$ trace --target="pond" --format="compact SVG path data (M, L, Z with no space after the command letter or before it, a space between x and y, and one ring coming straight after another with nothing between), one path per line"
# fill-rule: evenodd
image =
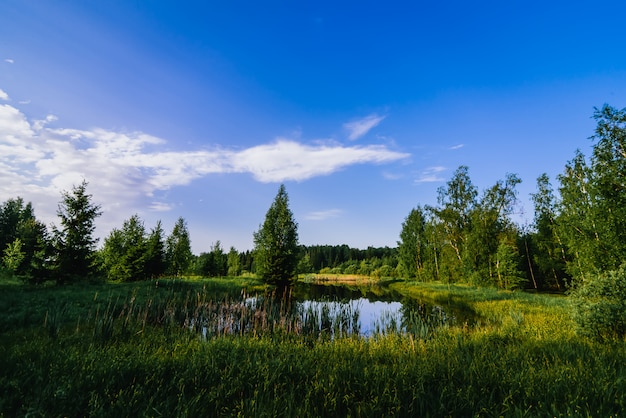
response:
M197 331L205 338L221 335L238 335L291 334L310 336L317 338L336 338L354 336L370 337L374 335L394 333L409 333L420 338L426 338L441 327L453 326L467 322L465 313L455 311L454 307L422 303L405 299L387 289L376 287L353 287L299 283L294 287L270 294L243 295L240 300L205 303L197 308L193 317L186 320L186 326Z

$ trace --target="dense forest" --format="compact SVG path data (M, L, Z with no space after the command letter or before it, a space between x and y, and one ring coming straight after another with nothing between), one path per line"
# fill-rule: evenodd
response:
M556 188L546 173L538 177L536 191L532 195L534 218L531 225L520 226L510 219L518 200L516 187L521 181L516 174L509 174L481 192L472 182L469 167L460 166L445 185L439 188L436 206L415 205L399 228L398 248L377 248L357 249L344 245L299 246L297 273L349 274L431 281L456 282L509 289L528 288L547 290L562 290L593 275L618 269L626 257L626 109L620 110L606 105L593 113L597 123L594 135L592 155L588 157L577 150L556 180ZM190 234L184 218L180 218L167 236L160 223L148 230L138 215L133 215L105 238L100 246L94 236L95 220L102 213L87 191L88 183L84 182L71 191L63 193L58 211L59 225L49 229L36 218L33 206L19 197L5 201L0 207L0 223L1 275L18 277L34 285L50 279L63 284L81 280L106 279L116 281L136 281L168 275L235 276L255 272L255 251L240 252L232 247L226 251L217 240L207 252L193 255L190 245Z

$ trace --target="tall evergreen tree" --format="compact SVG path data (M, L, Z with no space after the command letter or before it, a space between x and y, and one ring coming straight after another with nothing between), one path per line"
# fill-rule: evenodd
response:
M131 218L125 221L121 230L114 229L105 240L102 252L104 266L108 278L112 280L125 281L133 281L142 280L147 277L146 265L147 247L147 242L145 229L143 223L137 215L133 215Z
M288 195L282 183L274 200L267 213L264 222L254 234L256 274L269 283L283 285L287 284L296 274L299 252L298 242L297 225L289 208Z
M146 264L145 262L146 276L149 278L155 278L161 276L165 273L166 268L164 233L160 219L151 231L148 237L146 245Z
M193 256L191 251L190 238L186 223L183 217L179 217L171 233L166 240L166 251L167 271L174 276L180 276L188 272Z
M47 260L50 254L48 231L45 225L35 218L34 211L31 203L24 204L23 198L18 198L5 201L0 207L0 252L12 244L15 251L15 240L19 239L21 252L23 256L18 266L14 266L14 274L32 283L39 283L47 277Z
M57 213L60 218L61 229L54 228L54 241L55 259L54 272L59 283L65 283L87 278L94 275L96 271L95 258L95 249L98 239L93 236L95 229L95 219L101 215L100 206L92 203L92 195L88 194L86 190L88 182L83 181L79 186L75 186L71 192L63 192Z

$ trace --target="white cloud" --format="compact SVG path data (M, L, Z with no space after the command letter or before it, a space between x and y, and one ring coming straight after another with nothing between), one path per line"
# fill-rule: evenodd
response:
M337 145L320 145L312 146L285 139L278 139L275 143L256 146L233 154L231 159L233 171L238 172L249 172L260 182L279 182L287 180L293 180L300 181L322 175L327 175L350 165L366 163L381 163L394 161L408 157L410 155L389 150L383 146L374 145L361 147L356 146L348 147Z
M452 146L448 149L452 150L456 150L464 147L464 144L458 144L453 146Z
M385 170L382 174L385 179L390 180L398 180L402 178L404 176L402 175L397 173L393 173L386 171Z
M13 64L14 62L14 60L12 59L6 58L8 59L3 60L6 62L10 64Z
M387 116L379 116L376 114L372 114L368 116L358 120L352 122L346 123L342 126L348 131L348 140L355 140L363 136L373 128L379 124Z
M304 220L320 221L340 216L344 212L340 209L330 209L328 210L311 212L304 216Z
M8 105L0 105L0 144L4 144L15 145L24 144L24 139L31 139L34 135L34 133L29 122L23 114L19 110L12 106Z
M446 170L446 168L442 166L436 166L430 167L425 169L421 172L419 177L415 181L415 183L420 183L441 182L446 180L438 174Z
M45 119L41 120L35 120L32 124L33 129L37 131L41 130L46 125L57 120L58 118L54 115L47 115Z
M165 202L157 202L155 201L150 204L149 208L151 211L160 212L165 212L169 211L173 209L173 205L169 204Z
M327 175L355 164L381 164L407 158L409 154L393 151L382 145L356 146L345 146L335 143L317 143L309 145L281 137L274 142L240 150L220 148L185 151L159 151L159 147L167 144L165 140L140 132L121 132L102 129L82 130L49 126L57 118L51 115L42 120L30 120L18 109L9 105L0 105L0 202L19 196L45 210L41 218L46 222L54 220L56 207L61 191L70 189L84 180L89 181L89 190L105 213L119 213L125 216L141 207L154 211L168 211L172 207L154 194L174 187L186 185L198 178L217 173L249 173L259 182L301 181L318 176Z
M1 88L0 90L0 100L10 101L8 94L4 91Z

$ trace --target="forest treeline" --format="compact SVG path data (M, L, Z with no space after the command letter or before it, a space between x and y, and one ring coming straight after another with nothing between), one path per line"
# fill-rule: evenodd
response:
M400 277L414 280L456 282L511 289L515 288L562 289L600 273L618 270L626 256L626 109L620 110L606 105L594 112L597 124L590 158L577 149L554 184L546 174L539 176L533 196L534 216L531 225L517 225L511 218L517 204L516 186L522 181L513 173L480 192L472 182L469 167L460 166L447 183L439 188L435 207L416 204L399 227L398 247L357 249L344 245L299 246L297 273L357 274L378 277ZM15 276L33 284L52 279L60 283L101 278L118 281L142 280L167 275L234 276L255 272L255 252L223 248L218 240L207 251L196 255L191 252L190 235L184 218L179 218L170 233L166 234L159 222L149 230L137 214L132 216L107 236L99 246L94 236L94 221L102 213L87 192L87 182L63 193L58 211L59 225L48 228L36 218L32 204L18 197L4 202L0 208L0 244L3 276Z

